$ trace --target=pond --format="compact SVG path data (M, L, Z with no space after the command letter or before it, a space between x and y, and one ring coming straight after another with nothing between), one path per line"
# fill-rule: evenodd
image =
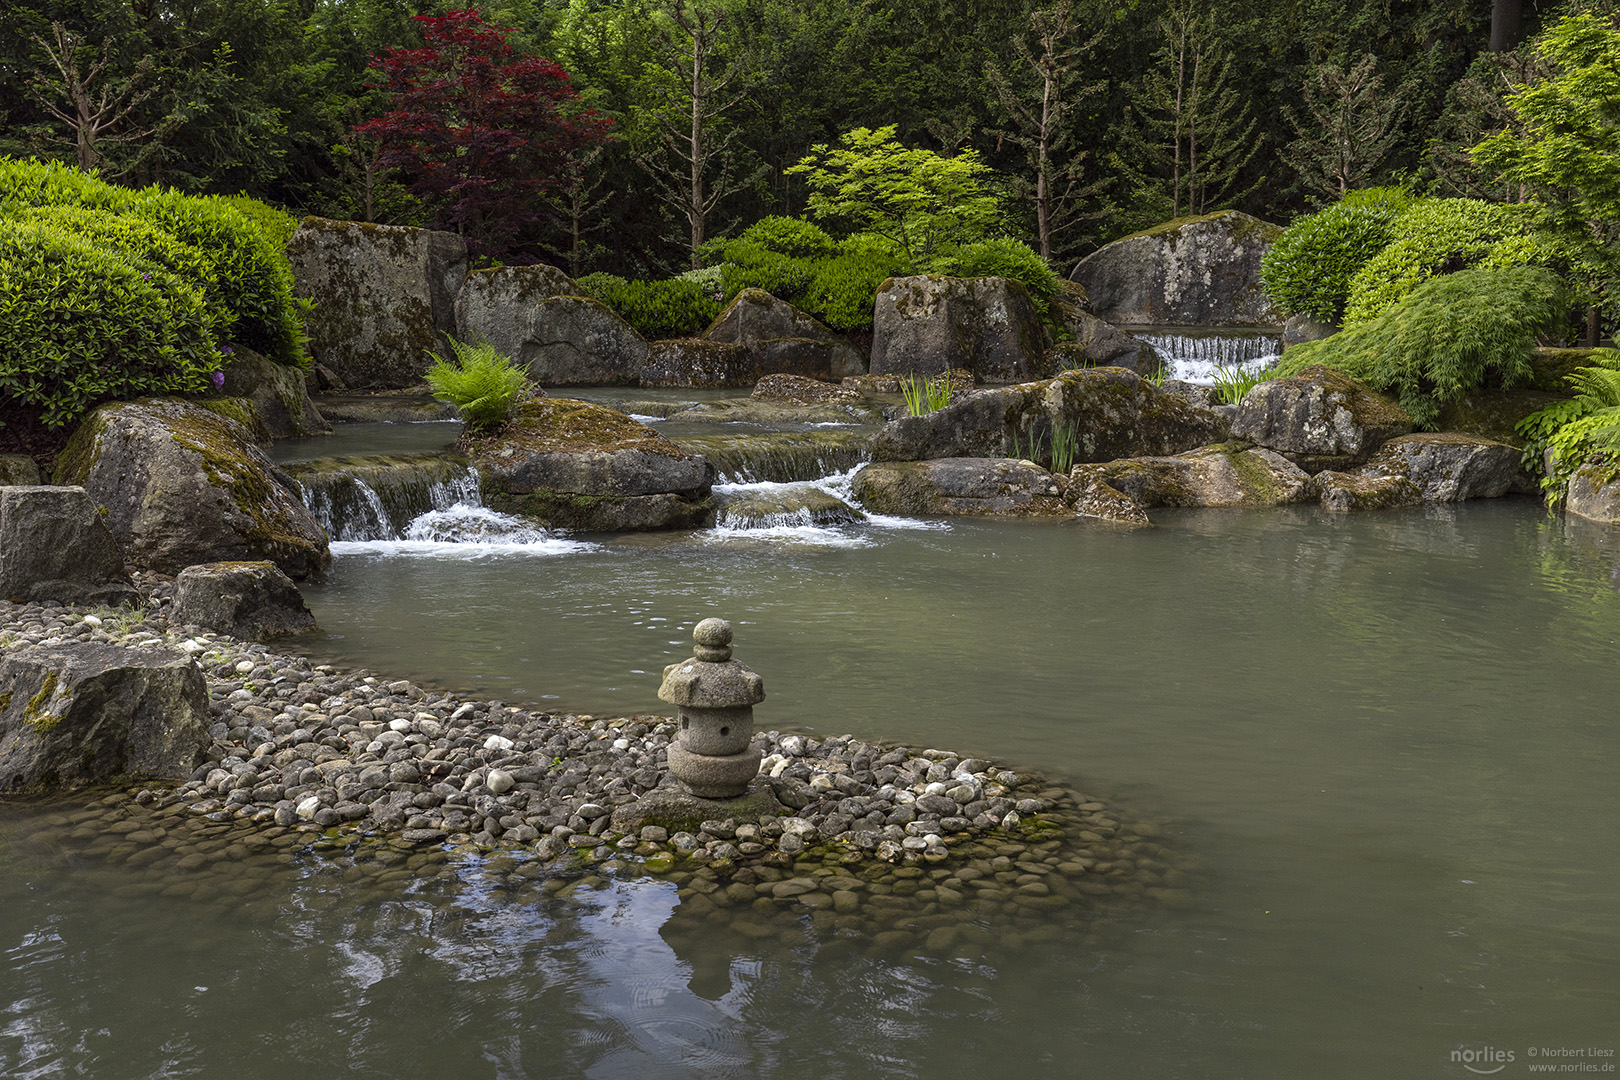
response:
M50 807L0 807L0 942L4 948L0 1073L10 1076L300 1075L526 1077L1078 1076L1163 1078L1469 1076L1512 1051L1504 1076L1526 1072L1529 1047L1620 1050L1620 802L1616 798L1620 536L1509 500L1358 515L1313 510L1161 512L1145 532L1089 524L859 519L843 523L498 544L340 544L331 581L306 593L323 629L314 657L502 700L605 715L665 711L655 696L662 666L690 654L691 625L712 614L733 620L737 655L765 678L759 727L893 740L993 757L1071 784L1159 827L1166 843L1201 863L1186 905L953 958L838 949L810 925L769 939L680 926L673 884L625 871L553 894L496 884L476 858L455 863L455 874L383 892L356 888L341 862L286 859L254 879L237 906L174 905L131 885L126 871L75 860L29 838Z

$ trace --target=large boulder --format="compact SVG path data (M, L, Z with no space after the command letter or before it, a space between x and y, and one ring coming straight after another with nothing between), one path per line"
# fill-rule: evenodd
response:
M981 383L1011 383L1043 375L1047 337L1041 318L1022 283L995 277L966 279L928 275L889 279L875 296L874 331L870 370L872 374L911 374L933 376L954 368L966 369Z
M1565 504L1567 512L1579 518L1611 524L1620 524L1620 479L1616 475L1612 463L1602 460L1595 460L1580 467L1570 479Z
M1070 274L1073 281L1085 286L1093 314L1110 323L1133 325L1281 326L1283 319L1272 307L1261 283L1260 265L1263 255L1283 229L1237 211L1224 211L1202 216L1176 219L1135 235L1112 242L1081 261Z
M1132 372L1117 367L1069 371L1049 380L975 391L931 414L893 419L873 438L874 461L922 460L951 457L996 457L1015 453L1032 442L1049 446L1054 429L1066 429L1075 435L1075 462L1100 462L1126 457L1175 454L1217 441L1225 436L1225 425L1212 410L1196 406L1180 397L1162 392Z
M224 366L222 392L229 396L246 399L272 438L298 437L331 433L331 427L315 406L308 393L305 375L298 369L275 363L246 347L236 346L230 360Z
M170 621L177 625L194 625L242 639L259 641L316 630L316 622L294 583L271 562L216 562L189 566L178 574Z
M455 322L460 339L486 342L527 368L531 377L543 386L637 385L650 354L648 344L623 318L593 298L559 270L543 265L478 270L468 275L455 301Z
M967 515L1009 517L1070 516L1073 512L1063 500L1063 484L1058 478L1033 463L1006 458L964 457L916 461L871 463L863 467L853 480L853 493L865 509L878 513L909 516Z
M858 349L809 315L761 289L749 288L738 294L724 312L720 314L703 335L706 340L745 346L755 366L755 379L772 374L791 374L823 379L839 379L864 373L868 364Z
M1495 498L1511 493L1533 494L1537 487L1523 466L1521 450L1509 445L1477 436L1448 432L1403 435L1387 442L1361 471L1371 476L1402 476L1412 481L1425 502L1457 502L1479 498Z
M49 599L64 603L106 605L139 600L116 543L102 519L98 508L82 487L62 486L0 486L0 598L21 602Z
M1262 507L1300 503L1316 497L1316 488L1310 476L1275 451L1248 448L1241 444L1211 445L1173 456L1131 458L1105 463L1074 466L1070 478L1091 489L1095 480L1127 496L1144 509L1160 506L1177 507Z
M293 269L296 295L315 302L305 322L314 360L350 389L401 388L416 384L432 362L430 352L446 352L445 335L455 333L455 298L467 271L466 243L455 234L404 227L329 220L307 217L286 245Z
M496 510L528 516L548 526L589 531L634 531L696 527L712 521L714 469L704 457L691 455L650 428L606 407L569 399L545 398L525 402L514 420L494 436L465 435L462 444L479 473L485 503Z
M106 512L106 522L130 565L171 574L195 563L269 559L295 580L323 576L331 558L326 535L304 506L296 483L265 456L246 427L197 403L174 400L147 400L101 406L79 426L59 458L55 476L58 483L81 485Z
M657 340L649 343L649 357L640 374L639 385L645 388L693 388L716 389L753 385L756 363L748 348L740 344L689 338L683 339Z
M1309 472L1346 468L1366 461L1384 442L1414 430L1413 421L1399 405L1347 376L1315 364L1295 375L1262 383L1251 389L1240 403L1232 427L1232 436L1284 453Z
M0 659L0 792L39 792L131 776L182 780L198 765L207 742L208 694L204 675L187 654L168 648L125 649L99 642L64 642L59 644L8 648Z

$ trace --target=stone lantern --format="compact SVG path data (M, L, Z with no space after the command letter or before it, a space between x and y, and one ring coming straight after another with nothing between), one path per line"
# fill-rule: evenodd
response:
M712 617L699 622L694 629L694 658L665 667L659 698L678 707L678 731L667 752L670 774L693 796L708 799L730 799L746 794L762 759L761 751L750 746L753 730L753 705L765 699L761 677L732 656L730 623Z

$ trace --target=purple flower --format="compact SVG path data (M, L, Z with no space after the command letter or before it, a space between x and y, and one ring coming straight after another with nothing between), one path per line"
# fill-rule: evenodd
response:
M224 386L225 378L223 372L219 371L213 371L210 376L216 390L220 389Z
M224 355L229 356L234 355L234 351L232 347L228 345L220 346L220 352Z

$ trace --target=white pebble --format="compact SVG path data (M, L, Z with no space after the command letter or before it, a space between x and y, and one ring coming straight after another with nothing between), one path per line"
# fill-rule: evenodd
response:
M244 660L239 662L235 666L235 671L239 674L246 674L252 672L256 666L254 662L250 660Z
M311 820L320 807L320 798L311 794L298 803L296 807L296 815L303 820Z
M492 769L485 778L485 784L495 795L500 795L510 791L515 784L515 780L511 773L500 769Z
M612 747L614 750L623 751L629 749L631 744L629 739L620 737L613 742Z
M482 747L487 750L500 751L510 750L514 744L512 740L500 735L491 735L486 740Z
M92 614L87 614L82 619L83 623L94 628L102 626L102 620L98 617Z
M402 733L411 731L412 727L412 722L401 718L390 720L389 726L393 731Z
M207 650L207 646L193 639L188 639L179 646L182 651L193 656L201 654Z

